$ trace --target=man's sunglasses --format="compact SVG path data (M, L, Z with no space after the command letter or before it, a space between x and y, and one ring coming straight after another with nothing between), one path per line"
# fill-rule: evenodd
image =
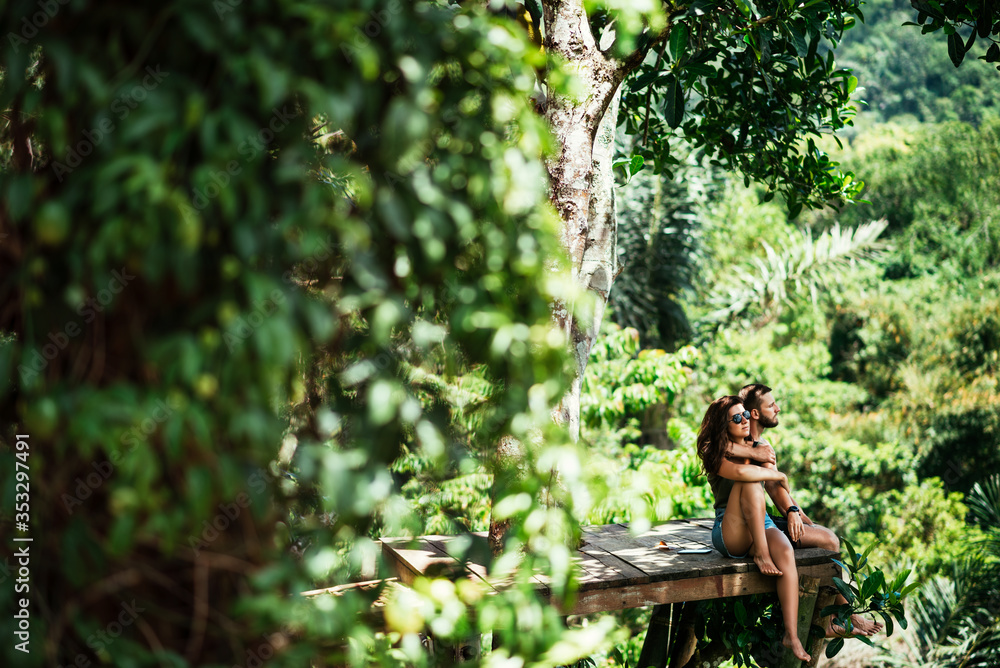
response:
M736 414L729 419L733 422L737 424L741 424L744 419L749 420L751 416L750 412L745 410L744 412Z

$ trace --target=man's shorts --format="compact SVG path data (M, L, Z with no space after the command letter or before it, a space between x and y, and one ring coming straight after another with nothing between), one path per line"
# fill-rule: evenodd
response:
M721 525L723 517L725 513L725 508L717 508L712 533L713 546L724 556L732 558L744 558L749 554L737 555L730 554L725 545L723 538ZM764 529L777 527L769 514L765 514Z

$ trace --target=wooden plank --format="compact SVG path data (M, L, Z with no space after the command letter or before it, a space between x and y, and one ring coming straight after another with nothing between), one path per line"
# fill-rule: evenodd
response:
M463 568L469 575L484 582L495 591L512 584L512 579L507 576L490 575L486 565L477 562L470 559L460 562L449 554L448 544L459 537L457 536L444 536L437 535L421 537L438 552L446 556L454 563L456 568ZM548 594L548 586L544 575L536 574L531 577L535 583L536 587L543 595ZM473 535L486 536L486 532L474 532Z
M331 587L301 592L300 596L311 597L321 595L341 596L350 591L370 591L375 590L384 584L387 585L396 581L396 577L391 577L383 580L372 580L360 582L348 583Z
M711 543L711 531L698 526L682 524L672 524L665 527L661 530L657 527L653 530L658 530L666 535L682 537L699 542L707 543Z
M645 545L630 536L621 535L617 537L605 537L597 538L592 542L593 546L602 549L628 564L633 568L653 577L670 570L676 570L677 555L669 552L657 549L653 540L653 545Z
M658 547L660 539L666 542L672 550L684 548L712 548L711 541L711 534L700 528L690 526L684 521L674 520L654 527L640 536L632 536L624 525L609 525L605 527L591 527L587 529L587 537L590 543L602 546L612 546L621 547L620 543L608 542L612 539L633 539L644 546L656 548L661 552L669 552ZM642 540L638 538L655 538L655 541Z
M419 538L416 546L411 547L411 539L382 538L383 554L388 566L398 574L400 580L410 586L418 576L457 578L464 576L484 582L492 588L495 587L486 576L485 566L469 561L464 565L447 553L447 543L457 537L432 535Z
M776 591L776 578L756 572L745 572L652 582L613 589L581 592L572 614L582 614L686 601L694 601ZM832 568L825 566L807 566L799 570L799 574L823 579L832 577ZM830 567L836 568L831 562Z
M677 554L680 549L708 549L712 551L704 555L697 555L696 563L701 563L705 560L727 560L712 546L710 541L697 540L703 537L697 534L679 533L687 531L673 526L669 533L654 529L635 537L636 542L650 549L656 549L660 552L668 555ZM660 541L665 541L671 550L664 550L658 547ZM690 555L681 555L677 556L686 558Z
M485 565L476 563L477 571L483 573L483 578L488 584L492 582L491 586L495 587L502 583L498 578L485 576L487 570ZM538 588L544 593L548 593L548 585L545 579L534 574L533 578L538 584ZM478 532L469 532L473 535L484 539L488 539L489 531L480 531Z
M457 561L425 540L419 540L415 546L411 546L411 539L382 539L382 551L387 563L397 574L400 580L406 584L411 585L419 575L449 574L454 575L462 570Z
M582 546L573 560L580 572L578 580L580 588L592 589L597 588L609 588L629 584L628 579L621 570L612 565L608 565L596 557L591 553L601 551L598 547ZM613 563L614 557L608 554L609 560ZM628 567L625 563L618 560L623 566ZM649 576L641 574L647 581Z
M710 531L714 528L714 518L692 518L694 519L681 520L687 524L707 529Z
M424 537L430 545L440 552L452 558L458 564L464 567L466 570L491 586L488 575L486 566L471 560L467 560L463 563L452 557L448 549L448 544L459 537L455 536L428 536Z
M653 582L610 590L605 590L581 593L573 614L581 614L686 601L692 601L770 591L774 590L774 582L767 582L768 578L758 573L740 573L732 574Z
M686 537L693 540L711 545L712 537L712 532L710 528L707 528L685 522L678 523L669 525L668 532L672 535L677 535Z
M741 561L724 558L715 551L707 554L679 554L677 550L663 550L658 548L659 540L671 541L670 535L664 532L664 528L672 528L667 525L663 525L638 537L618 532L596 536L592 540L593 544L604 549L635 567L650 575L652 580L676 579L748 571L756 566L750 561ZM705 547L700 543L690 542L689 547ZM673 540L674 546L678 544L678 540Z
M661 527L655 527L649 531L642 534L636 538L655 538L657 542L661 540L665 541L671 549L708 548L714 549L711 540L711 534L703 529L672 524Z
M676 551L666 553L671 561L670 567L653 574L653 581L666 581L717 575L724 575L757 571L756 565L751 561L734 560L723 557L714 551L706 554L683 554Z
M593 612L774 590L775 579L761 575L751 559L737 560L723 557L717 553L680 555L676 550L658 549L658 543L665 539L673 548L709 546L711 519L677 520L655 526L640 536L632 536L624 524L584 527L582 545L574 557L574 564L578 569L578 602L574 611ZM463 574L462 566L447 553L448 543L457 538L452 536L427 536L415 543L408 539L383 539L383 553L390 568L398 574L402 582L409 584L420 574L443 574L452 578ZM832 584L832 577L840 573L830 559L835 553L819 549L795 550L799 573L820 577L822 586ZM463 573L471 577L482 579L496 588L509 584L487 574L485 565L469 561ZM539 592L548 593L546 578L542 573L534 577Z
M596 540L595 543L650 575L652 581L670 580L749 571L756 568L752 561L736 560L725 558L715 551L705 554L681 554L676 550L658 550L659 534L636 537L607 538ZM701 544L693 544L695 548Z
M601 572L607 576L609 585L615 587L650 582L649 574L600 547L588 544L580 548L580 552L602 565L599 567L591 562L589 569L595 573ZM604 586L593 586L588 583L587 587L581 586L581 588L609 588Z
M650 574L641 567L631 562L616 550L638 549L640 545L634 541L628 526L623 524L612 524L608 525L584 527L584 536L585 542L580 551L589 554L609 567L619 571L624 578L624 584L631 584L649 581ZM665 551L657 549L657 553Z
M711 532L700 526L690 524L690 521L677 521L655 527L650 531L640 535L637 539L647 546L654 545L646 538L655 538L659 540L664 540L673 547L678 546L683 549L689 547L708 547L712 549L714 554L718 555L711 540ZM834 553L818 548L795 549L796 563L811 564L826 562ZM749 564L752 559L738 560Z
M581 528L584 534L607 536L625 534L629 533L629 529L627 525L619 524L610 524L608 525L594 525L582 526Z
M631 584L650 581L648 573L615 554L608 546L612 547L619 545L616 540L629 537L629 530L626 525L618 524L607 525L583 527L584 535L584 542L578 551L591 557L602 563L606 568L618 573L621 584Z

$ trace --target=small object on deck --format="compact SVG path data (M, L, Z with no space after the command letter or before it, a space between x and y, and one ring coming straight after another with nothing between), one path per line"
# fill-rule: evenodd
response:
M668 550L672 549L665 540L660 540L657 546L658 549L664 550Z
M684 549L678 550L678 554L708 554L713 551L709 548L698 548L696 549Z

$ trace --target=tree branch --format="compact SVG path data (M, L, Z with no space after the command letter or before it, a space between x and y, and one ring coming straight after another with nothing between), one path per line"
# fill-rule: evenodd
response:
M642 63L649 51L664 43L669 36L673 24L669 17L666 27L644 46L634 51L624 58L619 60L615 72L616 77L618 81L622 81Z
M646 88L645 105L646 108L644 122L642 143L645 144L648 138L648 134L650 111L650 102L652 90L652 83ZM666 42L664 41L658 53L656 61L654 65L654 71L658 69L663 57L666 47Z

